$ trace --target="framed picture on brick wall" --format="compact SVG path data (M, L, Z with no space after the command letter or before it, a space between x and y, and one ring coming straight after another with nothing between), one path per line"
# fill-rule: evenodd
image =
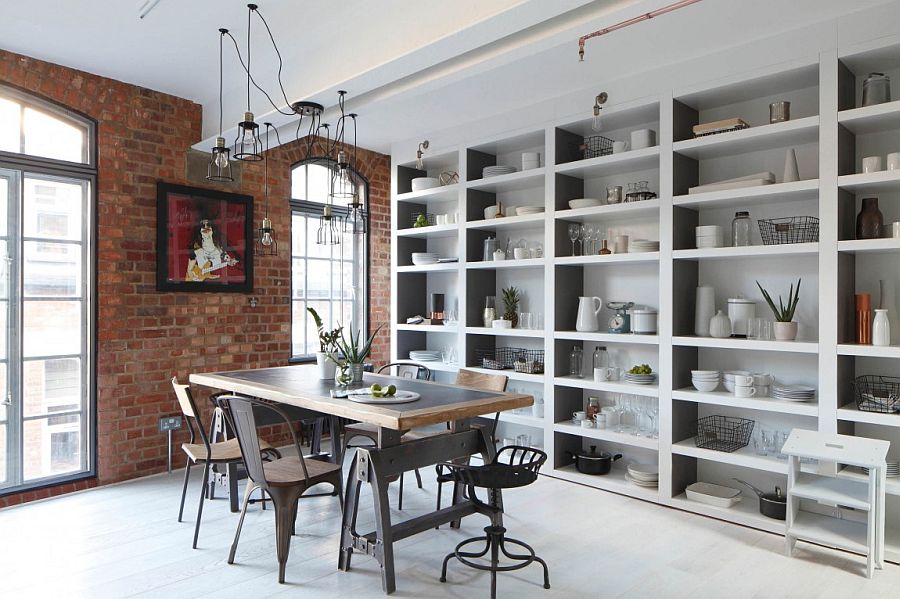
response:
M217 292L251 292L253 287L253 200L251 196L159 182L157 188L157 288L161 291Z

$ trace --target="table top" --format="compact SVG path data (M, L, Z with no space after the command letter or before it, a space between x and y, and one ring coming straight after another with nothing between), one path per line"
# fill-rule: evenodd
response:
M365 373L363 382L350 388L367 387L376 382L383 386L394 384L398 389L419 393L422 398L411 403L386 405L364 404L341 398L331 397L331 391L347 389L337 386L333 381L319 380L316 365L300 365L259 369L191 374L189 378L191 383L291 405L395 430L403 430L480 416L532 405L534 397L519 393L502 393L433 382Z

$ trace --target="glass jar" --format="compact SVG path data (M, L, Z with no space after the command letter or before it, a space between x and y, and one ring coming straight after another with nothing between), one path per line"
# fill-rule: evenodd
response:
M751 245L750 239L751 223L749 212L745 211L740 211L736 213L732 223L732 235L733 247L743 247Z
M890 89L890 81L889 77L882 73L870 73L863 83L862 104L863 107L889 102L891 98Z
M483 313L483 323L485 327L490 328L493 322L496 318L496 296L486 296L485 305Z
M607 350L605 346L597 346L593 353L592 359L593 367L594 369L603 368L609 368L609 358Z
M569 356L569 375L578 378L583 378L584 357L582 348L578 346L574 346L572 351Z
M587 419L593 422L596 414L600 413L600 403L599 397L592 396L588 398L588 404L586 407L586 419Z
M633 182L627 184L627 191L625 197L625 202L633 202L639 200L638 191L638 184Z

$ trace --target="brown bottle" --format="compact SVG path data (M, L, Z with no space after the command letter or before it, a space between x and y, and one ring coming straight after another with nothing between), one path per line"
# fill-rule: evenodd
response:
M883 216L878 206L878 198L864 198L862 201L862 207L860 212L857 217L856 226L856 239L876 239L881 238L883 225Z
M602 239L602 246L598 253L600 254L598 255L608 255L612 253L610 249L608 248L607 241L605 238L603 241Z
M856 323L856 344L870 345L872 341L871 299L871 295L867 293L855 295Z

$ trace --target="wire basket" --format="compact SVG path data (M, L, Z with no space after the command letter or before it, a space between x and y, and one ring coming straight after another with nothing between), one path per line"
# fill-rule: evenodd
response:
M605 137L597 135L584 138L584 143L579 146L579 150L582 152L585 159L608 155L613 153L613 140Z
M422 226L434 226L436 223L435 215L431 213L423 212L416 212L410 215L410 227L415 227L419 217L422 215L424 215L428 225L419 225Z
M762 240L765 245L773 245L803 243L813 243L819 241L819 219L811 216L796 216L780 218L757 220Z
M475 349L476 363L483 368L495 370L504 370L512 367L514 357L508 348L498 348L494 349Z
M534 350L521 348L507 347L506 348L484 349L475 349L476 363L483 368L495 370L513 369L517 372L532 374L542 374L544 370L544 350Z
M900 413L900 378L888 376L870 375L863 375L857 377L852 383L857 407L860 411L884 413Z
M711 415L697 420L695 442L697 447L716 451L733 452L748 445L755 424L754 420L718 415Z
M544 350L516 349L515 352L514 369L517 373L534 374L544 374Z

